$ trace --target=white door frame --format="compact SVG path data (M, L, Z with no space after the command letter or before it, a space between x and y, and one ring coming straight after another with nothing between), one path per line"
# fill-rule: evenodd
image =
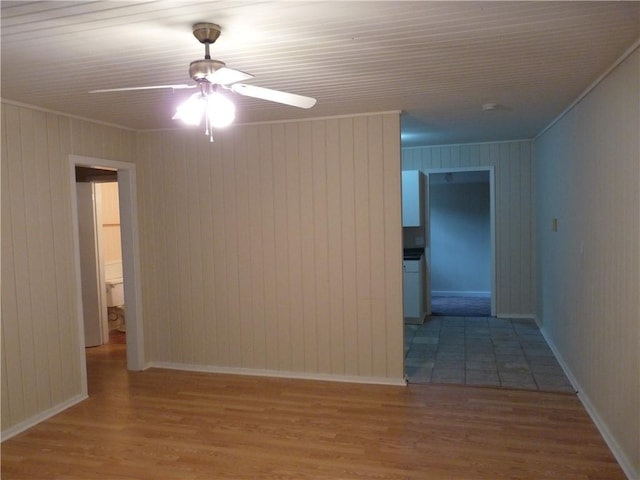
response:
M144 358L143 323L139 237L137 211L136 169L134 164L130 163L76 155L69 155L70 167L69 171L71 182L72 220L74 232L74 255L77 303L76 308L78 335L78 348L81 367L83 393L87 393L86 362L84 339L84 328L82 316L82 304L78 233L77 203L75 171L77 166L116 170L118 174L118 182L123 264L124 294L126 309L127 335L127 369L132 370L143 370L146 366Z
M478 166L476 167L448 167L427 169L423 171L427 177L427 183L429 180L429 174L436 173L483 171L489 171L490 195L490 233L491 257L490 266L491 270L490 274L491 280L491 316L496 316L497 294L497 280L496 275L497 269L496 260L496 220L495 185L495 171L494 166ZM431 219L429 214L428 219L428 227L429 231L427 233L430 238L431 230ZM430 206L427 199L427 205L430 209ZM429 248L432 242L429 239ZM431 281L428 282L431 286Z

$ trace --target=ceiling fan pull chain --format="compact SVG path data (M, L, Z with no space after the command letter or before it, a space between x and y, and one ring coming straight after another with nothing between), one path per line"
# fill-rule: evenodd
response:
M210 121L209 116L207 112L205 112L205 134L209 136L209 139L210 143L214 143L213 133L213 129L210 124Z

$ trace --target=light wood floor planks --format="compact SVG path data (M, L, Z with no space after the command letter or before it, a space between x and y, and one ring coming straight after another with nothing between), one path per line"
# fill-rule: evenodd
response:
M152 369L142 372L125 371L124 344L88 349L89 399L7 441L2 444L2 479L422 479L563 479L622 479L626 478L575 395L568 394L454 386L412 385L407 388L210 374Z

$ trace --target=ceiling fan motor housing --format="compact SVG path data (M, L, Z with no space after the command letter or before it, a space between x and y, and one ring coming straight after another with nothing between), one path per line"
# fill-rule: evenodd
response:
M224 62L218 60L206 59L200 59L202 60L197 60L190 63L189 72L190 77L196 82L209 81L207 78L215 73L219 69L226 66Z

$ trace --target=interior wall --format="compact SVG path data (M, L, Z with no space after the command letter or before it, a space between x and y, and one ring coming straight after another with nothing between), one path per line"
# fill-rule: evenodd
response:
M640 148L638 137L640 130L640 51L636 51L535 142L536 215L539 282L537 311L545 333L555 347L580 389L580 394L614 448L631 478L640 478L640 323ZM552 230L553 218L558 220L557 233Z
M122 263L122 256L119 205L118 186L117 182L107 182L105 183L98 183L96 186L101 189L102 201L102 233L104 260L105 264Z
M431 259L430 266L432 295L491 296L491 260L490 201L490 186L488 181L468 183L430 183L429 192Z
M344 118L244 126L218 132L212 144L200 130L143 133L139 134L138 167L141 232L146 351L152 364L247 369L338 376L403 380L401 199L399 113Z
M81 396L80 359L85 353L79 348L76 307L69 153L131 162L135 153L135 136L133 132L49 113L3 102L1 112L2 154L2 264L1 268L2 290L2 347L1 426L3 435L21 425Z
M534 316L534 290L532 264L532 179L531 171L532 153L532 143L529 139L519 141L409 148L402 149L402 170L423 170L468 167L494 167L495 181L496 221L496 290L494 294L496 301L496 315L501 316Z

